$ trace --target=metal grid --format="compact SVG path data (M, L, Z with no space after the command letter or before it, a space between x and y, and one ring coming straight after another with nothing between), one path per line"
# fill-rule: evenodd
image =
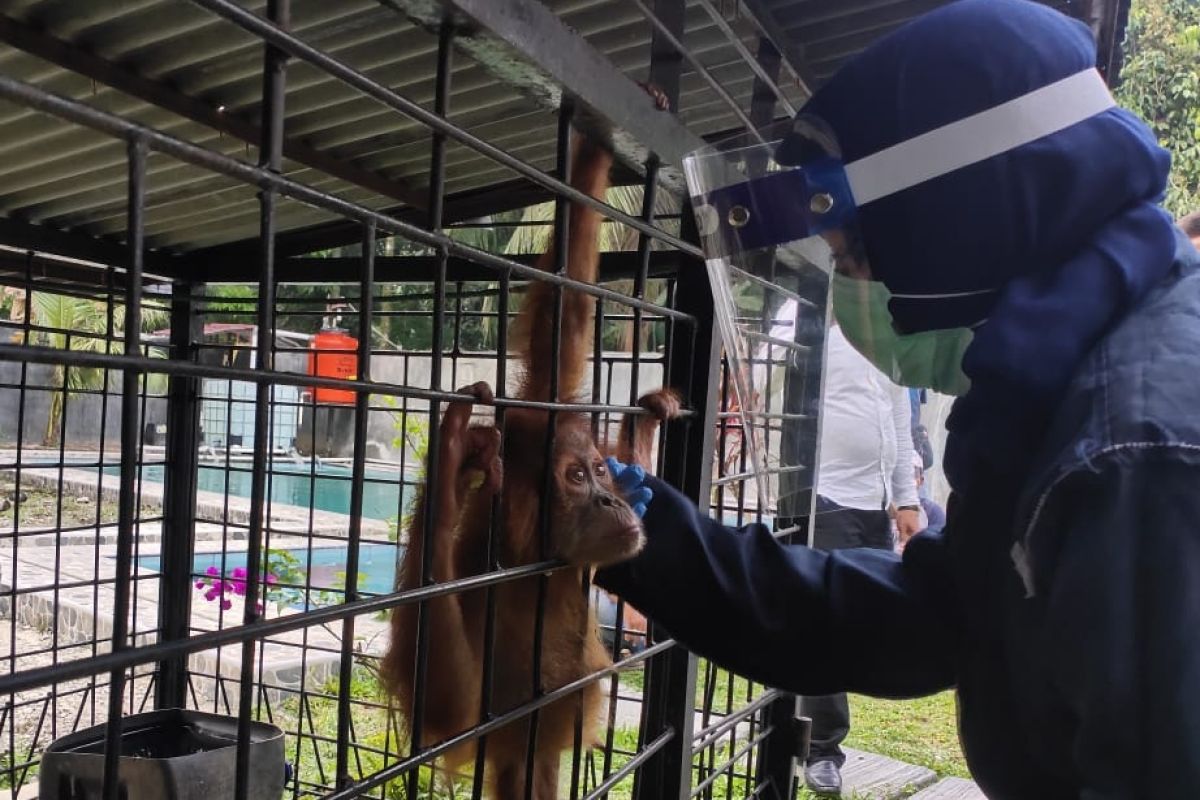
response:
M60 246L6 252L4 279L28 309L0 350L6 372L0 390L18 411L17 432L3 465L13 492L12 525L2 550L9 647L0 693L9 699L0 718L6 756L0 779L16 798L36 773L41 748L64 733L108 721L104 797L120 796L115 767L121 717L149 708L190 707L238 717L237 797L245 796L250 771L248 735L252 719L271 721L287 733L290 797L415 797L431 780L430 766L447 745L418 749L420 710L403 728L376 680L383 633L381 613L447 593L541 578L562 567L553 560L490 570L479 576L397 593L370 570L396 561L409 502L437 445L437 421L453 387L483 378L497 388L496 421L514 406L589 412L602 439L645 389L668 384L685 394L689 414L663 431L658 473L719 512L744 521L770 510L751 508L733 486L744 478L710 461L714 441L736 450L714 378L721 368L707 287L699 280L688 209L671 204L660 156L624 165L630 180L641 171L641 212L620 212L563 184L570 124L596 129L601 110L564 99L558 111L555 170L522 159L508 141L480 138L453 118L454 26L443 25L437 38L432 111L289 32L289 2L272 0L261 17L225 0L196 0L180 18L192 21L199 6L226 38L262 37L258 164L211 147L211 137L138 123L139 113L65 97L4 73L0 98L36 113L38 129L112 152L102 141L124 142L125 202L100 217L47 217L95 234L114 233L121 244L63 235ZM619 601L611 636L615 666L566 687L540 687L535 700L505 714L486 714L459 739L481 738L512 719L528 717L585 682L604 681L610 697L602 749L568 753L570 797L734 797L787 794L795 745L786 700L698 661L652 631L625 631ZM568 203L585 202L631 233L629 251L604 254L604 276L629 280L621 290L585 285L531 268L528 259L470 246L450 215L449 176L462 150L536 186L540 196L557 197L554 232L561 246ZM322 162L288 138L294 78L304 87L313 75L379 103L390 118L428 131L406 149L426 154L428 190L415 209L378 211L328 176L361 186L362 176ZM529 279L588 293L599 302L588 403L536 403L512 398L506 326ZM698 80L725 110L709 117L722 124L790 102L771 74L781 63L753 28L734 27L708 2L699 5L757 83L731 91L682 41L691 4L660 2L642 9L655 26L647 75L690 115L680 84ZM305 374L305 333L331 313L358 336L359 375L339 381ZM186 256L167 249L170 206L194 197L221 197L222 215L182 215L225 239L257 227L258 237L217 252L209 234L188 237ZM358 241L318 258L285 258L281 228L333 218ZM319 446L307 424L330 409L315 400L319 388L352 392L355 404L329 416L348 448L332 459L299 454ZM57 448L40 446L25 409L58 406ZM28 248L29 225L9 225L6 243ZM479 796L482 770L456 786L460 796ZM252 291L232 296L212 279L248 284ZM619 352L603 346L612 331L628 331ZM59 302L64 311L53 321L34 307ZM494 169L460 172L495 182ZM314 300L311 280L330 282ZM295 27L309 32L320 14ZM54 494L49 514L37 504Z
M251 720L271 720L287 733L290 798L413 797L430 784L430 764L448 745L415 748L376 684L382 613L452 592L535 580L562 567L551 561L493 569L464 580L397 593L371 569L395 562L407 512L453 388L483 378L497 388L496 421L515 406L590 413L601 434L649 387L670 385L686 396L688 417L664 429L658 473L730 522L770 521L783 538L804 539L808 513L802 498L786 509L759 507L698 261L688 208L655 203L679 188L672 153L703 136L788 114L837 59L921 4L887 3L890 16L836 30L787 3L664 0L611 3L505 1L541 21L533 32L505 31L494 2L458 0L459 21L475 21L466 38L419 0L328 4L215 0L153 0L66 14L49 0L5 3L0 38L19 50L0 52L0 98L16 110L0 128L10 170L0 193L0 270L24 311L0 346L0 394L16 420L0 459L12 523L0 539L0 602L7 642L0 684L0 784L16 799L37 771L40 749L64 733L107 721L110 745L121 735L121 717L149 708L193 707L238 717L237 798L246 796ZM615 665L579 682L603 681L610 697L603 748L568 753L569 797L790 797L804 733L792 699L723 672L649 631L625 631L618 601L611 636ZM513 398L506 328L530 279L585 292L599 304L588 403L533 403ZM595 287L531 268L529 257L466 244L465 233L499 224L461 222L551 199L558 244L569 202L587 203L632 235L630 250L604 254L601 275L627 284ZM610 138L623 161L617 182L641 184L641 213L620 212L564 184L569 125ZM357 333L359 373L350 379L313 378L304 368L306 333L329 314ZM782 44L780 22L850 39L808 63ZM579 686L540 687L533 701L505 714L487 714L460 739L482 738L508 721L528 717ZM627 76L647 77L671 96L678 115L655 121ZM769 440L787 450L816 417L785 408ZM592 71L581 78L529 35L572 44ZM339 454L320 460L313 420L324 414ZM317 389L351 392L354 406L333 410L315 400ZM109 745L104 797L120 796ZM479 795L481 771L458 785L459 796ZM618 352L604 345L613 330L630 332ZM810 473L792 467L778 479L812 483ZM1101 21L1117 18L1096 2L1086 12ZM529 69L508 69L525 43ZM221 281L251 287L232 297Z

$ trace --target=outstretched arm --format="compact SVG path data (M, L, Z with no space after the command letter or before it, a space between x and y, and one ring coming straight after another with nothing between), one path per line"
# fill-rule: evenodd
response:
M521 398L542 401L550 401L554 302L554 286L541 281L532 281L528 288L512 334L515 350L523 355L525 373L521 391ZM558 399L571 399L581 384L592 343L595 298L574 290L563 289L558 380ZM575 280L594 284L597 278L602 217L596 210L579 205L571 205L569 213L567 262L567 275ZM571 186L602 201L609 186L609 173L613 160L611 151L585 137L575 134ZM554 270L557 252L552 245L535 263L543 271Z
M525 374L520 393L523 399L550 401L554 287L537 280L530 285L512 334L513 347L523 357ZM592 344L595 297L571 290L564 290L562 298L561 337L557 391L559 400L572 400L580 389ZM572 204L569 214L566 272L569 277L585 283L597 283L602 215L591 208ZM602 201L609 187L613 155L607 147L580 134L575 134L572 141L573 155L570 183L575 189ZM643 84L658 111L668 110L667 96L654 86ZM551 246L538 260L536 266L545 271L553 271L558 252Z
M946 586L943 548L938 537L916 537L902 560L890 552L862 549L828 553L780 544L762 524L734 530L704 517L690 500L657 479L646 478L655 496L644 518L648 544L636 559L597 572L595 583L624 597L688 648L724 666L766 684L802 694L827 694L846 690L886 697L920 696L948 688L955 682L952 668L957 636L945 609L955 608L954 601L932 586ZM820 652L807 649L810 642L822 642Z

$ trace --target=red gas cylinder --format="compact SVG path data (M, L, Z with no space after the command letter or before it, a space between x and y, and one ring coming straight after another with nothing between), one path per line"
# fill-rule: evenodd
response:
M308 371L310 375L328 378L354 380L357 376L357 355L358 341L340 329L323 329L311 339ZM315 387L314 392L316 404L354 405L356 399L356 393L352 391L322 387Z

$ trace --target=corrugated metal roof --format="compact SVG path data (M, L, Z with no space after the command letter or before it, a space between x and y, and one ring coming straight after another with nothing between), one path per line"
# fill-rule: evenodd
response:
M248 123L256 123L261 86L262 43L237 27L184 0L2 0L6 31L57 41L156 84L162 89ZM0 215L52 229L118 240L125 229L126 175L124 143L0 101ZM293 61L288 68L285 136L374 177L368 189L289 159L284 170L297 180L374 208L395 208L398 196L424 196L429 182L429 132L415 123L305 63ZM292 0L292 32L425 107L433 107L437 38L406 20L401 13L374 0ZM253 189L155 154L149 161L147 243L166 252L186 252L251 238L258 234L258 207ZM875 37L940 2L936 0L772 0L768 4L782 27L802 45L809 68L820 78ZM474 134L545 170L554 165L554 116L462 56L453 69L451 119ZM256 147L7 44L0 46L0 72L247 161L255 161ZM623 0L551 0L547 5L631 79L645 80L649 65L651 26L633 5ZM684 42L743 108L748 107L755 76L700 4L689 1ZM678 116L698 136L739 127L738 119L697 74L685 65ZM465 193L513 180L513 173L452 142L447 157L447 193ZM286 201L278 214L282 232L331 220L329 214ZM751 51L758 47L755 27L730 7L726 15ZM800 87L786 82L782 87L794 104L804 100ZM264 14L265 0L254 0L245 7Z

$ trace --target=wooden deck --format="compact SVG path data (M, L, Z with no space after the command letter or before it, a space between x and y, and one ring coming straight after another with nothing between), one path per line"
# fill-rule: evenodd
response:
M880 755L845 748L847 759L842 771L843 781L843 797L867 800L896 800L909 797L916 792L932 785L937 781L937 774L931 769L912 765Z
M985 796L978 788L973 781L961 778L946 778L914 795L908 800L986 800Z
M880 755L845 748L847 759L842 771L843 781L842 799L847 800L987 800L972 781L960 778L946 778L939 780L933 771L924 767L912 765Z

